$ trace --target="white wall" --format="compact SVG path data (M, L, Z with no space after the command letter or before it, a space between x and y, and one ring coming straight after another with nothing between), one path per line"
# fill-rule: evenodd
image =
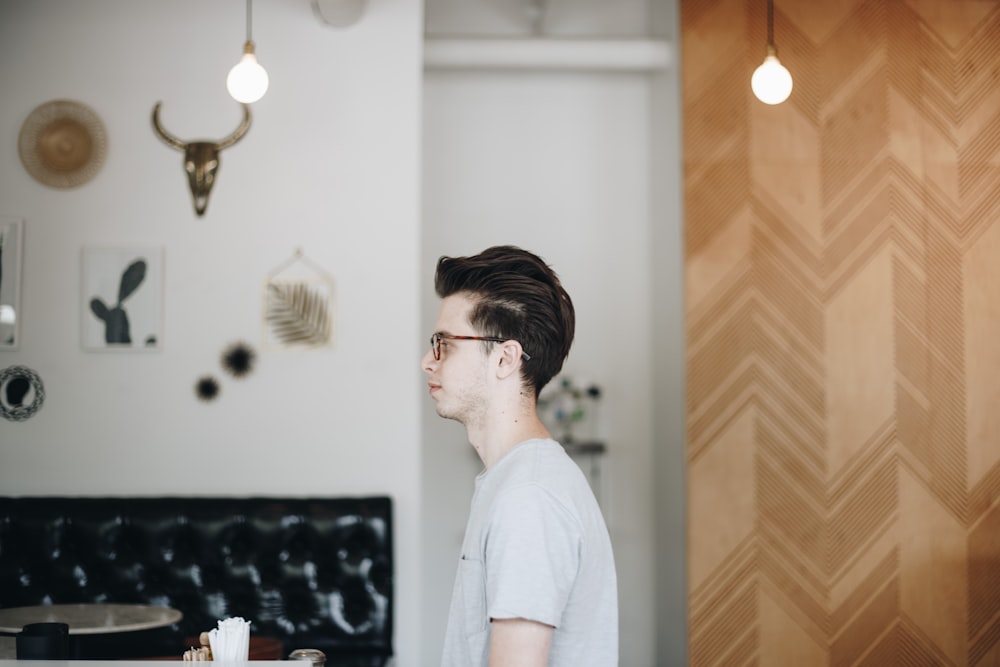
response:
M0 421L0 493L12 495L69 494L390 495L395 499L397 665L417 665L420 652L420 437L422 329L419 325L419 141L422 4L416 0L373 1L363 21L346 31L319 24L306 0L255 3L253 27L258 56L271 75L271 90L253 109L253 125L242 142L226 150L205 218L195 217L179 154L159 141L149 125L152 106L161 99L163 124L181 138L219 138L236 127L241 109L225 94L224 76L240 55L245 34L244 0L176 0L158 3L123 0L0 0L0 214L25 218L23 342L17 351L0 351L0 368L22 363L36 370L45 382L46 400L39 414L24 423ZM160 352L97 353L80 350L80 256L83 246L163 246L166 259L163 348ZM35 106L58 97L79 100L97 111L108 130L108 161L95 179L78 189L60 192L33 181L18 162L17 139L21 124ZM266 275L299 248L336 279L336 340L332 350L293 353L261 350L261 285ZM257 370L241 382L224 375L217 361L226 344L247 340L260 351ZM212 405L196 401L193 384L204 373L220 378L222 393Z
M657 480L654 507L657 564L656 595L656 635L658 664L676 666L687 665L688 641L687 632L686 456L685 392L685 319L683 285L684 270L682 125L679 0L651 0L653 34L675 45L671 66L658 73L652 80L652 113L658 120L652 127L650 150L652 157L650 169L653 223L650 244L653 255L652 288L652 365L654 369L654 473Z
M619 74L489 71L485 72L427 72L424 87L424 187L421 291L423 331L429 336L439 304L432 287L433 267L439 255L468 255L495 244L516 244L542 255L556 270L574 301L577 314L576 339L563 373L593 381L603 386L600 433L609 445L604 458L602 500L614 545L620 590L621 665L631 667L653 666L655 662L652 436L651 298L649 158L649 82L643 74ZM438 419L428 398L420 406L424 421L424 509L429 517L423 555L426 590L450 592L475 475L482 468L459 425ZM448 603L448 594L424 597L424 665L431 665L439 655Z

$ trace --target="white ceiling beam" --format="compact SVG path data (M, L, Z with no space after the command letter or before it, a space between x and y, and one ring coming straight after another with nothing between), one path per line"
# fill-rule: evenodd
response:
M432 70L465 69L548 69L649 72L665 69L671 65L671 46L666 40L633 39L522 38L427 38L424 42L424 68Z

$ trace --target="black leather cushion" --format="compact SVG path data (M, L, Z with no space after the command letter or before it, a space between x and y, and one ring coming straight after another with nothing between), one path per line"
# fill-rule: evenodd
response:
M91 602L141 603L170 606L183 612L183 620L170 628L111 637L89 636L91 658L119 650L124 639L136 644L133 655L158 655L170 647L183 649L182 639L213 628L220 618L239 616L251 621L251 634L282 638L287 653L296 648L318 648L330 656L353 656L365 665L381 665L392 652L393 569L391 503L388 497L343 498L89 497L0 497L0 607Z

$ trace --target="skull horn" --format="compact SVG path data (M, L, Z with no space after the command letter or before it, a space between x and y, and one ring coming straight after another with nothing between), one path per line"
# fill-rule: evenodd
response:
M158 102L154 107L152 115L153 128L159 137L166 143L184 153L184 165L195 206L195 210L198 216L203 215L206 209L209 195L216 179L220 162L220 151L239 141L246 133L250 126L250 113L248 105L243 104L243 119L234 132L218 142L208 141L199 141L185 142L166 131L162 126L159 119L159 111L162 103Z
M186 149L186 143L174 136L168 133L162 126L159 119L159 113L162 102L157 102L153 109L152 118L152 122L154 129L161 139L169 145L182 151Z
M250 108L248 104L242 104L243 110L243 118L240 124L234 132L225 138L216 143L219 151L231 146L239 141L245 135L249 128L251 123Z
M249 129L251 121L250 109L248 104L241 104L243 111L243 118L240 124L235 131L225 138L215 143L218 151L231 146L238 142L246 133ZM154 129L164 142L178 149L183 151L187 148L188 143L181 140L164 129L159 119L159 113L162 102L157 102L153 109L152 118L152 122Z

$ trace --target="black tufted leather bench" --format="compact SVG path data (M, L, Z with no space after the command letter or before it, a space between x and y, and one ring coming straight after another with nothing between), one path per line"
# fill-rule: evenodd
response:
M97 602L161 604L183 611L184 619L172 627L113 636L81 635L81 657L151 656L178 655L184 650L183 640L215 627L218 620L237 615L251 621L251 635L281 638L285 654L296 648L318 648L328 655L327 666L382 667L392 654L393 574L391 503L388 497L277 498L166 497L0 497L0 607Z

